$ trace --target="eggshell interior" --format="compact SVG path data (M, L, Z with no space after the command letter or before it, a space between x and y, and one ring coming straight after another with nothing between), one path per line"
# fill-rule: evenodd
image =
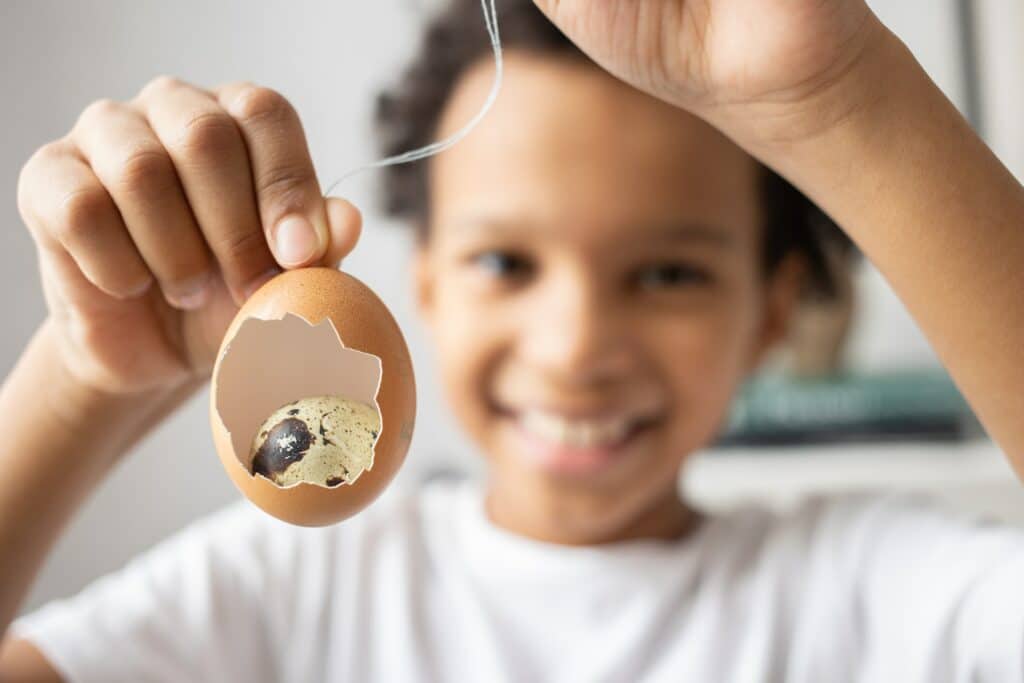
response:
M218 377L219 392L215 398L216 412L230 436L234 453L242 466L251 471L250 447L254 436L266 418L284 404L306 397L332 395L359 401L373 406L381 418L381 432L384 428L383 417L376 400L381 378L381 359L375 355L346 348L329 318L314 326L295 314L288 313L280 320L245 319L225 349Z

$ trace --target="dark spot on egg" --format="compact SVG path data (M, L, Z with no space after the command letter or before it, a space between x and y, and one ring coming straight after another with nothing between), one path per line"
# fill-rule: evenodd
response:
M287 414L291 416L297 415L300 411L300 409L296 408L294 409L289 410Z
M329 487L335 487L340 485L344 483L344 479L340 477L332 477L326 480L326 485Z
M284 472L290 465L303 459L314 439L305 422L296 418L286 418L270 429L267 437L256 453L252 462L252 474L259 474L271 479L277 474Z
M322 438L325 445L336 445L327 435L327 431L322 422L320 423L319 429L319 433Z
M378 432L375 430L371 430L371 438L376 439L378 435Z

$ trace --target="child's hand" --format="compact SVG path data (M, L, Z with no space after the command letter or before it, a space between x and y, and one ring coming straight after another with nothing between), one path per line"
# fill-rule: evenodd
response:
M799 104L828 89L856 63L880 32L881 25L862 0L599 0L535 0L542 10L576 43L610 72L639 88L697 114L729 132L754 133L765 136L798 136L805 131L766 129L760 105ZM792 125L788 112L771 111L771 116L782 116L781 125ZM815 126L823 122L807 121L804 125ZM834 117L844 115L832 109Z
M249 84L234 84L209 92L169 78L157 78L129 102L100 101L88 107L68 135L41 148L25 165L19 182L18 207L37 244L44 288L66 369L89 386L119 395L167 387L209 372L223 334L241 301L282 267L337 264L354 246L360 230L360 214L345 201L322 198L298 115L281 95ZM278 228L288 217L305 217L309 227Z

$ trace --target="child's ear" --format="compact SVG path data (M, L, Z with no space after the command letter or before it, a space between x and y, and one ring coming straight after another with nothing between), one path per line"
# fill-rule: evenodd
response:
M421 244L416 247L413 258L413 276L414 296L417 312L424 321L429 323L432 317L434 304L434 286L435 275L428 248Z
M778 344L784 341L788 335L790 325L800 301L801 294L804 289L808 271L806 262L803 256L792 251L782 259L766 284L764 311L760 335L751 357L748 372L756 371L767 354Z

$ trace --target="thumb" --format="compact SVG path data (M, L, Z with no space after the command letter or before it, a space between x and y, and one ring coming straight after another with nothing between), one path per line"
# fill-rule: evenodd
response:
M557 0L534 0L539 9L550 17L556 12L560 5L568 3Z
M575 0L534 0L534 4L555 24L564 31L569 38L575 40L577 31L578 18L580 13L580 3ZM607 9L598 8L597 11L609 12Z
M353 250L359 239L362 229L362 214L352 203L344 199L329 196L326 200L326 211L328 223L329 241L322 265L336 267Z

